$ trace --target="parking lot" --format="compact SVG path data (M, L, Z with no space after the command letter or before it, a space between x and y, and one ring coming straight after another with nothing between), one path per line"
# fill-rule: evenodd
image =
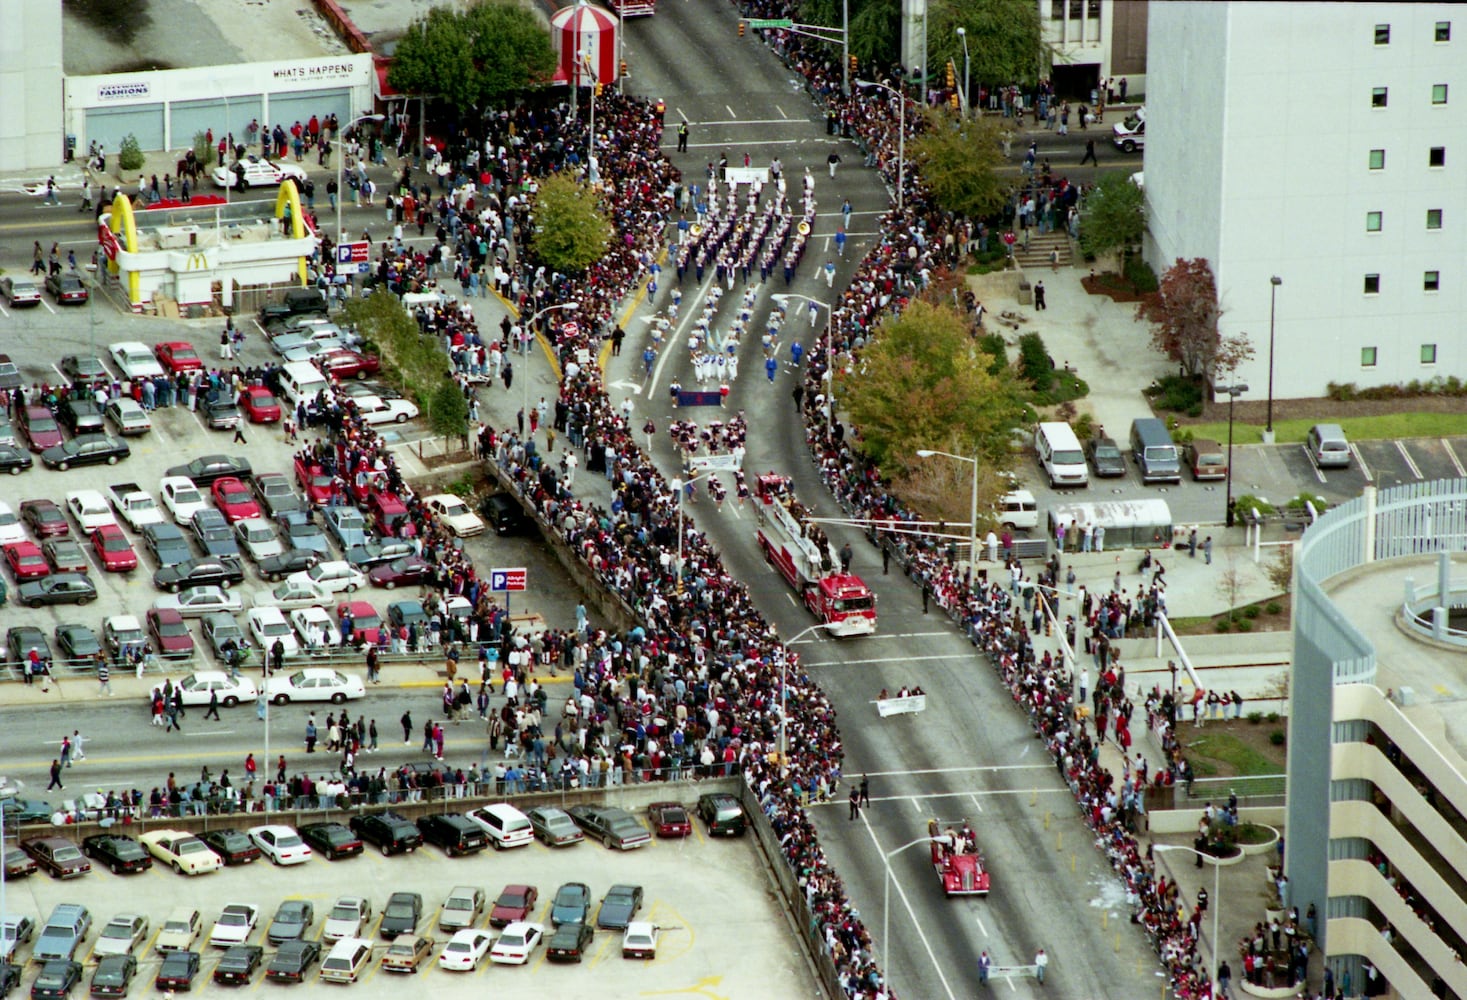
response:
M283 899L303 899L313 903L315 918L308 936L316 940L333 902L342 895L366 896L374 908L372 960L352 994L380 998L399 996L405 986L416 995L464 995L467 987L505 997L627 997L655 994L731 997L810 995L813 987L759 862L752 836L711 842L697 823L692 836L682 840L655 840L649 847L617 854L591 842L555 850L536 842L521 848L448 859L434 846L409 855L384 857L371 848L359 857L333 862L317 857L304 864L277 869L264 860L191 878L157 866L144 873L118 876L98 869L76 881L59 882L39 873L8 885L7 912L31 917L39 926L57 903L82 903L91 911L92 929L77 955L89 957L101 929L114 914L139 911L151 921L148 939L138 951L140 969L130 995L150 995L160 960L152 945L168 914L178 906L200 910L204 942L223 906L234 901L258 905L260 917L248 942L263 945L266 927ZM621 958L621 931L598 929L581 965L549 963L540 947L525 967L491 967L487 959L473 972L448 972L437 967L436 956L451 934L438 929L439 906L456 885L483 888L490 906L505 884L526 883L539 889L538 905L531 919L551 931L549 905L558 887L565 882L585 882L597 904L615 882L642 886L644 903L636 917L661 927L657 958L648 962ZM420 930L436 940L432 959L415 976L380 969L387 943L376 931L376 921L391 892L419 892L425 902ZM222 950L199 944L205 957L193 992L217 997L240 989L212 984L210 977ZM247 990L289 990L257 973ZM38 966L29 964L22 984L28 988ZM739 954L760 955L758 963L739 963ZM319 964L307 976L308 985L318 986ZM277 948L266 945L266 966ZM487 928L487 913L473 926ZM86 962L88 982L96 960Z

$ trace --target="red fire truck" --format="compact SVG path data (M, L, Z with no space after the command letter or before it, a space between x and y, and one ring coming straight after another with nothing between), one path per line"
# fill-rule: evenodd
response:
M988 895L991 880L984 867L982 855L978 852L975 832L965 819L959 832L949 825L945 831L937 819L931 819L928 824L932 864L947 897L967 895Z
M649 16L655 13L655 0L607 0L608 4L613 12L624 18L643 16Z
M876 627L876 598L858 575L840 572L838 556L820 526L806 520L803 507L794 499L788 478L769 473L758 478L755 511L760 524L757 535L766 556L800 595L808 609L820 620L830 625L829 632L840 637L873 634Z

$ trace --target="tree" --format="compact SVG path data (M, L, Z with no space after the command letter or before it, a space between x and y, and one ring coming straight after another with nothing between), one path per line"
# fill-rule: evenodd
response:
M1158 295L1138 305L1137 316L1152 323L1152 346L1179 364L1183 375L1210 379L1218 372L1231 372L1253 355L1254 349L1245 334L1222 338L1218 326L1221 314L1215 280L1208 261L1202 258L1179 259L1163 274Z
M388 75L389 85L406 94L441 97L456 108L483 108L496 105L525 88L544 81L554 71L555 61L546 29L530 10L510 0L484 0L462 12L434 6L426 17L411 24L398 43Z
M955 30L960 26L965 29L968 48L970 99L976 102L976 90L982 83L1007 85L1016 81L1031 83L1038 79L1044 48L1038 4L1031 0L931 0L928 17L929 62L935 68L954 61L960 80L963 74L964 56L962 41Z
M862 448L886 475L897 475L910 471L918 448L930 448L977 456L986 467L1002 469L1011 461L1010 434L1025 419L1021 391L1008 368L994 375L988 369L990 357L975 346L966 318L947 306L916 300L899 316L886 318L861 356L857 372L838 375L838 398L858 430Z
M537 258L553 269L570 273L579 273L606 253L612 233L611 222L598 203L596 192L587 184L579 181L565 171L551 176L541 183L532 205L531 249Z
M433 432L446 438L467 439L469 408L463 392L451 379L442 378L427 400L426 408L429 426Z
M373 345L387 367L396 370L402 378L404 391L422 405L448 371L447 361L431 339L421 333L417 323L395 295L379 290L375 294L349 300L344 307L343 316L346 323L353 326Z
M1094 188L1086 198L1081 215L1080 238L1082 249L1088 254L1097 256L1120 249L1123 261L1133 247L1141 242L1145 228L1145 202L1143 189L1131 181L1129 174L1123 171L1108 171L1101 174Z
M907 146L908 157L921 169L922 179L942 209L971 217L983 217L1001 211L1009 198L1012 182L998 171L1005 164L1002 148L1007 129L995 115L958 121L943 113L928 108L924 132Z

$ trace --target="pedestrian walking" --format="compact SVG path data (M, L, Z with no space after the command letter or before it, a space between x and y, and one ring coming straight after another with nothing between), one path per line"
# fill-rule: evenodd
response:
M852 788L849 796L850 818L852 822L856 819L860 809L860 792L858 788Z
M1204 553L1206 565L1211 565L1212 561L1212 539L1210 535L1205 538L1202 546Z
M213 689L210 693L210 701L204 719L212 718L216 720L220 720L219 710L219 699L217 689Z
M981 953L977 963L978 975L979 984L987 984L989 980L989 976L992 964L992 960L985 949Z
M276 779L277 784L286 782L287 764L285 756L282 754L278 756Z
M54 789L63 789L64 785L61 780L62 768L60 761L54 758L50 770L50 782L47 787L47 791Z
M165 707L165 715L167 726L165 732L171 732L176 730L181 732L181 727L179 723L179 710L176 702L168 701Z
M379 736L376 722L373 718L369 723L368 729L369 741L366 753L375 753L379 748Z
M103 653L97 653L97 675L99 683L99 693L110 697L113 694L110 682L110 668Z
M261 690L257 698L257 719L264 722L267 718L268 706L268 700L265 691Z
M1096 156L1095 145L1094 140L1088 140L1086 144L1086 150L1079 165L1082 166L1088 161L1098 167L1098 160ZM1082 129L1084 124L1082 114Z
M1047 309L1044 285L1042 280L1036 283L1034 290L1034 302L1036 310L1043 310Z
M870 807L869 788L869 781L868 776L863 775L859 785L859 791L860 805L866 807Z
M831 178L835 178L837 165L841 162L841 158L839 154L835 152L831 152L827 158L829 174Z
M244 768L247 784L252 786L255 780L257 771L257 763L253 753L248 753L244 764Z
M70 737L64 736L61 742L60 759L63 767L68 767L72 766L71 758L72 748Z
M81 761L86 759L84 747L84 739L78 730L74 730L71 737L72 751L72 757L73 761Z
M1044 949L1040 947L1036 954L1034 962L1036 968L1035 975L1037 981L1040 985L1044 984L1049 959Z

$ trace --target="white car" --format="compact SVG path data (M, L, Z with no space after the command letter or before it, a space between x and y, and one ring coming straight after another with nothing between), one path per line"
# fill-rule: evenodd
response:
M140 835L138 839L154 858L163 864L173 868L180 874L195 875L218 871L223 867L223 860L201 840L189 832L171 829L157 829Z
M111 507L99 491L88 489L68 491L65 495L65 505L68 512L84 534L89 534L97 528L107 525L118 525L117 520Z
M128 397L119 397L109 401L104 410L104 417L114 425L120 435L127 436L144 434L151 430L151 421L146 411L135 401Z
M541 924L525 922L514 922L506 926L495 941L490 951L490 961L496 964L522 965L527 963L535 949L543 945L544 935L544 928Z
M301 642L308 651L315 652L332 649L340 644L340 633L331 616L321 607L307 607L294 610L290 613L289 619L299 636Z
M249 558L257 563L264 559L279 555L284 551L284 547L267 521L262 518L247 518L235 523L234 531L241 548L248 554Z
M278 186L284 179L291 179L303 184L306 179L305 171L291 163L275 162L253 155L249 155L244 159L227 165L221 164L212 171L211 178L216 187L244 190L252 186Z
M153 608L160 610L170 609L178 611L183 617L198 617L220 611L232 613L240 611L243 603L241 596L224 590L216 585L201 585L182 590L175 594L164 595L153 602Z
M627 959L636 958L655 958L660 932L660 926L648 922L637 921L629 923L623 935L622 946L622 957Z
M99 956L132 954L148 937L149 923L147 917L134 913L122 913L112 918L102 930L93 949L93 955Z
M287 578L287 582L299 584L313 583L331 594L345 592L350 594L367 583L367 576L347 562L342 560L322 561L306 570L292 574Z
M309 340L286 348L280 352L285 362L313 362L320 356L336 350L344 349L344 345L338 340Z
M252 600L252 605L257 608L271 607L285 609L325 606L331 602L332 596L329 592L315 583L290 578L269 590L258 592Z
M109 346L109 354L126 379L152 378L165 376L164 370L151 349L141 342L118 342Z
M307 863L312 859L312 850L292 827L281 825L263 825L250 828L247 832L251 840L261 851L264 856L277 865L291 865Z
M443 523L458 537L476 535L484 531L485 525L482 519L460 498L451 494L437 494L425 498L425 503L434 516Z
M370 902L364 898L353 896L342 896L337 899L324 922L322 934L323 939L330 941L359 936L370 925L373 911Z
M256 645L268 655L277 639L281 642L286 656L300 654L300 646L292 629L279 608L266 606L253 608L246 615L247 627L253 638ZM267 682L267 694L275 683L273 679Z
M295 701L329 701L336 704L365 697L365 685L360 677L343 673L330 668L305 668L286 676L277 676L269 678L266 683L266 692L272 704L283 705Z
M160 480L160 496L164 507L168 509L175 522L181 525L190 525L195 513L209 508L203 496L190 478L179 476L168 476Z
M258 697L258 691L253 681L246 677L232 678L226 671L197 671L175 682L173 688L180 692L184 706L206 706L210 703L212 694L217 692L220 704L225 707L231 707L243 703L251 703ZM155 695L163 690L161 683L152 689Z
M8 504L0 501L0 545L4 545L19 542L27 541L27 535L24 526Z
M202 921L198 910L184 905L176 908L169 914L155 940L154 946L156 951L163 953L171 951L189 951L202 934Z
M384 399L379 396L367 394L354 397L353 401L363 422L369 425L376 425L386 423L403 423L418 416L420 412L418 406L406 399Z
M259 907L253 904L232 903L224 906L220 916L215 922L208 939L210 945L218 947L227 947L246 943L257 923L259 912Z
M439 968L450 971L474 971L490 948L492 936L488 931L480 929L465 929L456 932L444 947L438 958ZM502 932L500 940L517 927L527 927L532 925L516 924L511 925Z

